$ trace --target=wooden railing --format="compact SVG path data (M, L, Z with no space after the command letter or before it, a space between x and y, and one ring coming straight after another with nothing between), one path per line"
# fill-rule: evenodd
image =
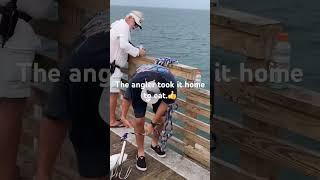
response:
M232 78L232 82L215 82L214 87L216 96L221 96L237 105L240 108L242 123L215 115L212 120L213 129L221 143L231 144L236 146L240 152L240 160L239 164L231 164L222 159L215 157L212 161L212 170L216 179L278 179L280 172L284 168L290 168L307 176L320 177L320 153L307 147L290 142L280 134L286 131L294 133L302 137L307 137L315 142L319 142L320 138L319 132L320 128L320 94L291 84L288 89L280 90L273 90L260 83L256 83L240 82L239 78ZM218 48L247 57L246 66L254 69L258 67L262 67L266 68L267 62L270 58L274 42L274 35L281 31L282 27L280 23L276 21L232 10L221 8L216 8L212 3L212 10L211 17L212 21L211 26L212 48Z
M210 114L210 91L205 89L185 88L178 88L178 97L176 101L179 107L178 111L173 114L174 122L174 136L170 139L169 143L179 150L180 152L208 168L210 165L210 138L209 140L210 128L209 122ZM180 82L185 83L182 81L192 82L195 80L195 76L199 69L181 64L174 64L169 66L170 71L178 78ZM153 64L155 60L151 57L144 57L132 58L129 59L129 65L127 73L128 77L132 76L136 69L143 64ZM147 119L151 120L154 114L152 111L147 110L146 117ZM130 112L133 119L132 109L128 112ZM119 109L121 108L119 102ZM204 134L202 136L198 134ZM205 119L207 123L204 122Z

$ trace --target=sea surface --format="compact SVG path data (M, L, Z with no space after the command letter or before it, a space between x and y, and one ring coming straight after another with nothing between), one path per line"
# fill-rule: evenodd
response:
M178 59L180 63L195 67L200 69L202 73L202 80L206 85L206 89L210 89L210 23L209 10L193 10L179 9L159 8L137 7L111 6L111 11L110 15L111 23L118 19L122 19L132 10L138 10L144 12L145 20L142 30L135 30L131 33L133 45L139 46L141 43L147 50L147 55L155 57L172 57Z

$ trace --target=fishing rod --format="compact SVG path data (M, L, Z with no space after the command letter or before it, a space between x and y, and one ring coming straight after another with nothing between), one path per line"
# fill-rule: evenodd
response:
M124 133L122 137L120 139L122 143L122 147L120 152L119 154L115 154L110 157L110 172L110 180L113 178L118 178L122 180L127 179L129 176L132 170L132 167L128 167L128 168L123 175L123 162L127 159L128 155L126 153L125 155L125 150L127 142L128 134L137 135L147 136L147 134L146 133L132 132L126 132L128 133ZM114 161L116 162L111 162Z

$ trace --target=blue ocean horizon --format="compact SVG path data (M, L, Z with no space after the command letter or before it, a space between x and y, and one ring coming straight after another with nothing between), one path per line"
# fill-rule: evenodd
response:
M145 7L111 6L110 19L110 23L114 22L115 20L122 19L132 10L138 10L144 12L145 20L142 30L134 31L131 33L133 45L139 46L141 43L147 50L147 55L155 57L172 57L178 59L179 63L195 67L200 69L202 73L202 80L206 85L205 89L210 89L210 14L210 10L186 9L165 8Z

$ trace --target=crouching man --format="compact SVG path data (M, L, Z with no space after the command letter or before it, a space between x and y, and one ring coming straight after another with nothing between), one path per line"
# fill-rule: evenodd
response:
M146 171L147 169L144 151L144 139L145 129L144 127L147 104L152 104L155 115L152 119L151 124L146 127L147 133L153 132L153 136L152 140L151 147L159 157L165 157L166 153L161 149L158 143L160 134L163 128L165 117L166 112L169 104L171 104L175 102L177 90L176 85L176 80L174 76L168 68L159 65L153 64L151 65L143 65L138 68L135 74L129 82L129 88L126 90L122 104L122 111L121 118L127 121L127 116L128 110L130 105L132 105L134 111L135 119L133 122L134 129L136 136L136 142L138 147L136 167L142 171Z

